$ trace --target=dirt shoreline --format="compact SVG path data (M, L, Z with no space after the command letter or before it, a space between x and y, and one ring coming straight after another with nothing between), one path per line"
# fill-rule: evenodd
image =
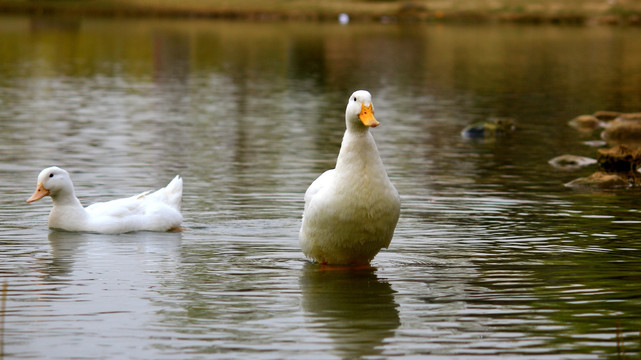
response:
M371 0L309 2L244 0L236 3L220 0L213 0L197 2L164 0L151 3L147 0L59 0L55 1L33 0L0 0L0 14L9 15L124 17L200 18L252 21L313 21L336 22L340 13L348 13L352 22L428 22L491 23L565 24L588 25L622 25L641 26L641 5L627 5L618 3L614 0L609 5L591 0L584 0L577 6L562 8L544 0L537 2L530 2L526 8L516 0L504 0L504 4L496 3L492 7L471 5L455 6L445 0L435 7L434 2L420 1L411 2Z

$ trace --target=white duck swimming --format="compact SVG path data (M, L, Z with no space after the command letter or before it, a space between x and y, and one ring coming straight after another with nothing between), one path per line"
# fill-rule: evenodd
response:
M381 249L389 246L400 214L400 196L388 177L382 162L374 139L369 130L379 124L374 117L370 93L364 90L358 90L351 95L345 112L346 128L335 168L325 172L312 183L305 193L305 205L299 237L300 245L305 255L323 264L348 265L367 265Z
M49 216L49 228L73 231L104 233L123 233L135 231L158 231L179 230L182 219L180 210L182 195L182 179L177 175L166 187L153 192L149 191L134 196L101 203L97 203L84 208L75 195L73 184L67 171L57 167L50 167L41 171L37 179L38 184L35 193L26 201L29 203L40 199L48 195L53 199L53 207Z

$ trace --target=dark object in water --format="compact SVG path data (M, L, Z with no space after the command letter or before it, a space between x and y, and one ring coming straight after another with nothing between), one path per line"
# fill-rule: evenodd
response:
M463 137L473 138L492 137L494 136L507 134L513 132L516 128L514 123L511 119L505 118L496 118L485 122L481 122L470 125L463 129L461 133Z

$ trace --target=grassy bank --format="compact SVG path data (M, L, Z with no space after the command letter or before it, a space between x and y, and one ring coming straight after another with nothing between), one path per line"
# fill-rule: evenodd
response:
M195 17L235 19L261 21L336 21L338 14L344 12L349 14L352 21L404 21L509 22L641 25L641 1L635 0L425 0L406 1L385 0L0 0L0 13L29 14L47 14L97 16Z

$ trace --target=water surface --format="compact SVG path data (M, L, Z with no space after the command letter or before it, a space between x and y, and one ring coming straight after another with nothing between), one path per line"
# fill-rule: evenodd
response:
M165 359L204 358L307 359L400 358L468 359L615 359L639 357L641 317L641 203L639 190L576 191L562 185L596 170L558 171L546 161L564 153L596 157L596 149L582 143L599 138L598 133L580 133L566 124L574 116L599 110L641 111L641 29L600 27L286 24L261 24L189 21L3 18L0 22L0 190L0 275L7 285L2 346L7 358L100 358ZM374 259L372 271L323 271L305 259L296 243L305 189L320 173L334 165L344 127L344 111L349 94L360 87L371 91L380 127L373 129L384 163L402 198L402 213L392 244ZM184 176L184 232L109 235L50 232L46 224L50 198L26 205L40 169L54 164L70 170L78 194L85 205L164 186L176 173ZM465 125L494 117L510 117L518 125L514 135L475 141L459 136Z

